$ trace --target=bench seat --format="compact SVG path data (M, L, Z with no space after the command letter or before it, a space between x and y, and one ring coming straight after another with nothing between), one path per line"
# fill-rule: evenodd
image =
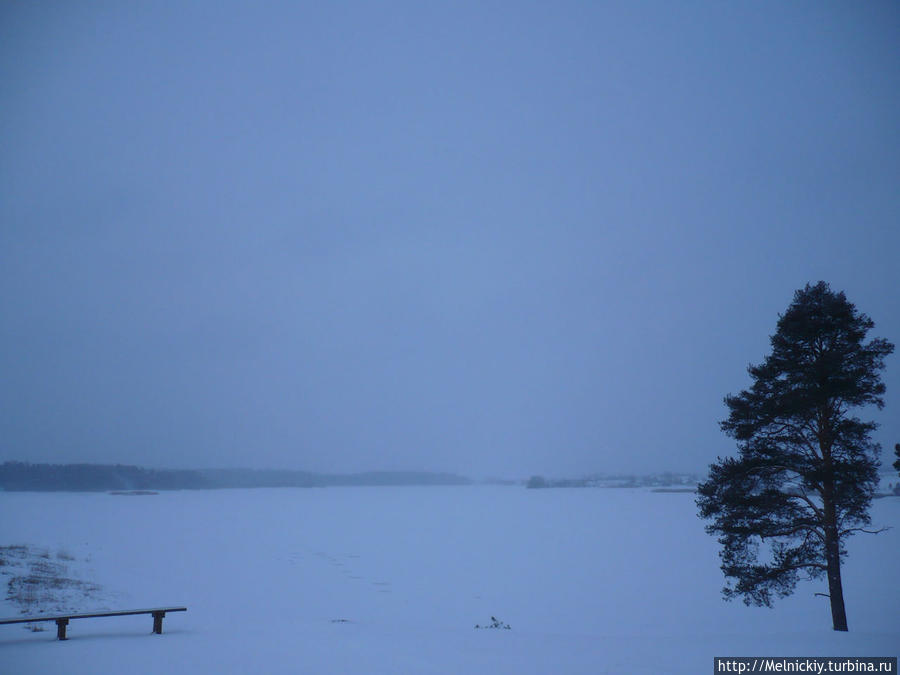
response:
M187 611L187 607L159 607L157 608L90 612L86 613L74 613L47 615L40 615L28 617L20 617L5 619L0 619L0 624L33 623L47 621L55 621L57 625L57 639L66 640L66 627L71 619L79 619L145 614L151 614L153 618L153 633L162 634L162 618L169 612Z

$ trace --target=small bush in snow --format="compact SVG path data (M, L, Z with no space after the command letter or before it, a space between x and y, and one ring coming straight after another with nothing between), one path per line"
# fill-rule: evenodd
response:
M502 622L492 615L490 624L483 626L476 624L475 627L477 629L503 629L507 630L511 629L510 625Z

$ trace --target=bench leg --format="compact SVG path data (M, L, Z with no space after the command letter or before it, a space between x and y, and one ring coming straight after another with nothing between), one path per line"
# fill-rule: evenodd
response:
M152 612L153 620L153 633L158 634L162 634L162 620L165 615L165 612Z
M70 620L66 618L56 619L57 629L57 640L66 640L66 627Z

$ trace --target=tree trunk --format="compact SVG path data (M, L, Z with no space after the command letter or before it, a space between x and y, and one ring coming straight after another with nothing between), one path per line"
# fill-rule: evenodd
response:
M847 631L848 628L843 595L840 564L839 544L836 537L826 536L826 550L827 572L833 627L834 631Z
M834 631L848 631L847 621L842 588L840 562L840 544L837 525L836 512L833 495L833 484L826 484L823 494L823 501L825 545L825 553L833 627Z

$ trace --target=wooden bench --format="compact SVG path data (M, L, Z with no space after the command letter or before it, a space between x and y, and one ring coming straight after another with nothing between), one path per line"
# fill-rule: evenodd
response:
M7 619L0 619L0 624L31 623L47 621L55 621L57 626L57 639L66 640L66 628L70 620L77 619L145 614L153 614L153 633L162 634L162 618L169 612L187 611L187 607L162 607L160 608L111 611L106 611L87 613L51 615L45 615Z

